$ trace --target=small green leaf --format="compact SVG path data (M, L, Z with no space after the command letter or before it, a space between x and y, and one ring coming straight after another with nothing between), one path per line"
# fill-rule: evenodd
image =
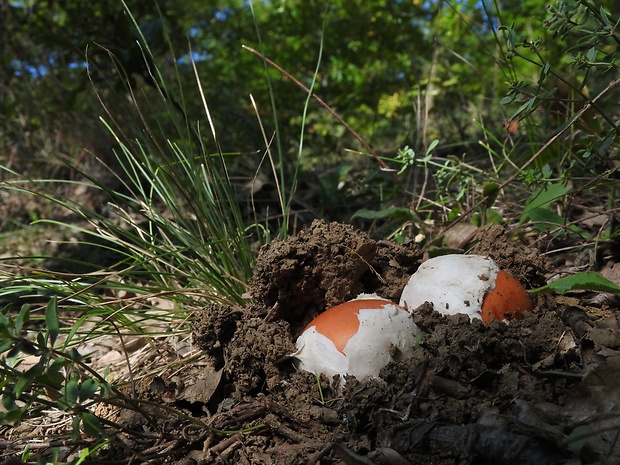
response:
M558 279L542 287L530 290L531 294L539 294L549 292L555 292L561 294L574 290L585 290L607 292L616 293L620 293L620 286L602 276L595 272L587 271Z
M593 434L590 427L586 425L581 425L576 427L575 427L566 440L566 444L568 449L573 452L577 453L581 451L587 442L590 436Z
M538 82L538 85L541 85L548 74L551 67L551 65L550 63L546 63L541 69Z
M0 336L0 353L3 353L10 349L13 345L13 341L11 340L3 340Z
M19 336L24 325L28 323L30 319L30 306L26 304L21 307L21 308L19 313L15 321L15 330L16 336Z
M512 120L518 119L518 118L521 114L527 110L531 109L534 103L535 99L536 98L532 98L526 102L519 107L513 114L509 119Z
M356 211L351 218L352 219L358 218L373 219L391 218L397 220L410 221L417 223L422 223L422 220L408 208L402 207L392 207L387 209L378 211L372 210L366 210L364 209Z
M45 313L45 318L50 344L53 346L59 334L60 326L57 309L57 305L56 296L53 296L47 306Z
M483 191L482 193L486 200L485 201L486 208L490 208L495 202L499 194L499 184L495 182L487 182L483 187Z
M601 20L607 28L608 27L612 27L612 25L610 21L609 20L607 13L604 8L604 7L601 6L599 11Z
M77 362L81 361L84 357L76 348L72 348L68 353L67 356L73 361Z
M16 405L16 408L12 410L7 411L4 416L3 423L8 424L15 425L19 424L22 420L25 412L21 409L19 409Z
M62 389L62 393L65 400L70 404L74 404L77 402L79 395L79 387L77 383L73 378L67 382L66 386Z
M608 147L614 143L615 139L614 137L607 137L606 139L602 141L600 145L597 148L597 152L598 154L603 156L606 152Z
M112 391L112 387L111 384L107 383L103 383L101 386L100 395L101 397L105 397Z
M0 313L0 338L5 339L9 339L12 335L10 330L11 324L9 320L5 315Z
M586 240L590 234L578 226L573 224L568 224L565 218L548 208L538 208L529 212L529 219L538 230L549 232L556 229L554 235L558 237L564 237L568 234L574 234Z
M427 251L429 258L434 258L440 256L452 254L463 254L465 250L461 249L448 247L438 247L436 248L428 249Z
M486 211L486 224L503 224L504 220L502 216L496 211L490 208L489 207Z
M95 415L88 413L84 413L82 416L82 421L84 432L88 435L92 437L99 437L101 433L101 424L99 419Z
M76 416L73 420L72 423L72 437L75 439L79 437L81 433L80 428L81 418Z
M99 383L93 379L89 379L84 381L80 387L79 392L79 398L81 402L89 399L95 394L99 387Z
M499 30L501 31L505 31L507 33L506 42L508 50L510 50L514 49L514 46L516 42L516 34L513 28L514 24L513 23L510 27L504 26L500 26Z
M14 392L15 398L20 398L25 389L31 384L31 380L29 377L25 376L20 376L16 381L14 387Z
M522 223L528 220L530 212L539 208L548 207L549 205L565 196L571 190L571 186L559 183L554 184L550 184L536 191L527 201L521 217L521 223Z
M38 374L33 377L33 382L43 385L55 390L60 390L65 379L64 374L59 372L50 372L49 370L41 374Z
M8 411L11 411L17 409L18 407L15 401L15 398L7 393L5 393L2 398L2 403L3 407Z
M439 141L440 140L436 139L432 141L428 147L426 154L428 155L436 148L439 143Z

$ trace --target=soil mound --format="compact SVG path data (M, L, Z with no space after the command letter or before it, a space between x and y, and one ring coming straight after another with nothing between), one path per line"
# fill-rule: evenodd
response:
M619 429L607 427L618 419L620 383L618 309L601 304L594 309L581 304L577 298L536 297L535 311L520 322L484 324L461 315L442 317L426 304L415 312L414 321L425 332L411 359L385 367L380 379L362 382L349 377L343 390L324 377L296 371L287 356L295 351L294 341L307 323L324 309L355 297L358 293L373 293L397 301L403 286L424 257L416 247L375 240L347 225L317 221L290 239L269 244L260 251L251 290L252 303L243 309L212 305L197 316L194 337L222 372L221 382L208 403L213 427L240 433L228 436L212 436L201 451L193 451L194 459L203 463L289 464L293 463L396 464L520 464L561 463L578 459L585 463L620 459ZM483 228L476 236L473 252L490 256L530 288L545 284L543 264L537 251L509 240L501 227ZM605 391L607 403L597 395Z

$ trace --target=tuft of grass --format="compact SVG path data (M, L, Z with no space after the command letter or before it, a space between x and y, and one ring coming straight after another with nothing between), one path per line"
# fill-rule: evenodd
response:
M145 113L153 109L143 109L129 79L125 79L131 107L144 126L139 136L128 137L125 129L116 124L101 92L96 89L108 117L101 120L118 143L114 153L121 172L111 170L120 187L116 188L87 172L77 170L84 180L65 182L99 192L109 200L101 212L85 208L79 200L60 194L56 186L61 181L45 179L20 179L20 174L3 167L13 178L2 185L5 190L33 195L41 202L48 202L69 213L69 219L40 218L33 223L72 229L78 238L77 245L86 249L97 249L104 258L101 263L82 262L79 257L64 261L68 268L80 267L91 271L84 273L61 273L37 266L52 258L45 255L29 257L30 268L7 273L0 278L0 296L6 301L44 302L51 296L57 296L65 315L63 329L71 336L82 336L69 343L78 343L87 338L124 332L128 334L144 334L145 320L161 324L161 329L150 335L189 330L187 320L192 311L208 301L243 305L254 260L248 227L244 223L207 104L203 98L203 108L211 130L210 137L204 135L200 123L189 121L185 112L183 90L180 86L173 88L165 78L143 35L139 32L144 59L150 71L160 102L148 102L153 107L160 103L168 120L158 122L155 128L148 125ZM88 321L98 321L97 327L83 334L80 328ZM111 62L119 73L123 71L110 53ZM181 83L180 70L175 66L176 82ZM164 127L175 128L172 134L162 134ZM158 306L162 299L169 303L163 311ZM196 82L203 95L197 71Z
M99 373L90 368L82 349L97 338L110 337L120 340L122 347L129 336L178 338L191 330L192 313L208 303L245 306L255 258L255 242L261 243L272 237L268 226L259 223L249 224L242 212L229 168L228 154L223 153L196 63L191 59L191 74L197 89L206 126L190 119L183 80L188 74L174 58L174 67L159 65L131 12L122 2L136 30L143 60L150 76L150 84L143 89L131 80L112 52L99 48L109 56L110 65L121 78L128 98L126 111L135 114L140 130L121 125L107 101L107 89L97 89L96 69L88 68L89 76L106 115L100 120L115 140L115 169L96 159L115 178L113 183L83 169L70 166L79 180L28 179L7 167L1 167L12 178L1 185L6 191L32 196L66 215L36 219L32 224L73 232L70 239L59 239L62 245L97 252L98 259L95 263L85 254L63 259L44 253L6 259L0 275L0 302L7 304L0 313L0 332L4 337L0 352L10 352L9 360L0 359L0 395L9 413L0 416L1 424L13 424L28 416L40 415L43 408L57 408L73 414L73 436L78 437L83 432L112 439L103 429L120 430L124 427L93 415L91 407L100 402L140 411L143 403L125 396L109 382L108 373ZM292 170L286 164L280 147L275 155L265 143L280 197L281 217L279 236L287 235L302 149L301 145ZM57 187L61 184L92 191L107 201L99 208L89 208ZM152 405L209 432L226 435L165 405ZM37 356L36 370L18 369L27 355ZM133 373L129 356L125 354L131 385L146 373ZM86 456L102 446L104 442L86 445ZM311 93L305 97L302 121L303 127ZM47 265L53 260L62 261L63 271ZM184 359L192 360L200 354L191 354ZM317 76L321 53L313 79ZM174 363L163 370L176 368Z

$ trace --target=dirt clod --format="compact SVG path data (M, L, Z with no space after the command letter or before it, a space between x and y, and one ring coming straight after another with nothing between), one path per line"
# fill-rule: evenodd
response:
M259 255L252 284L251 295L257 306L264 308L271 320L282 319L289 322L295 331L327 308L352 299L362 292L375 292L384 298L397 299L407 279L417 268L421 253L416 249L385 242L375 242L364 233L348 225L315 220L312 224L297 235L282 241L276 241L264 246Z

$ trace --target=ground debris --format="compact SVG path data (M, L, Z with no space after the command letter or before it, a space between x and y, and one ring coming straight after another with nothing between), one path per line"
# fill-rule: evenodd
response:
M517 433L501 427L476 424L460 425L442 425L436 422L416 421L391 428L381 434L379 439L384 445L392 448L402 454L414 453L421 458L433 459L437 451L441 451L442 463L469 463L516 465L532 465L561 463L565 457L556 446L547 441Z

